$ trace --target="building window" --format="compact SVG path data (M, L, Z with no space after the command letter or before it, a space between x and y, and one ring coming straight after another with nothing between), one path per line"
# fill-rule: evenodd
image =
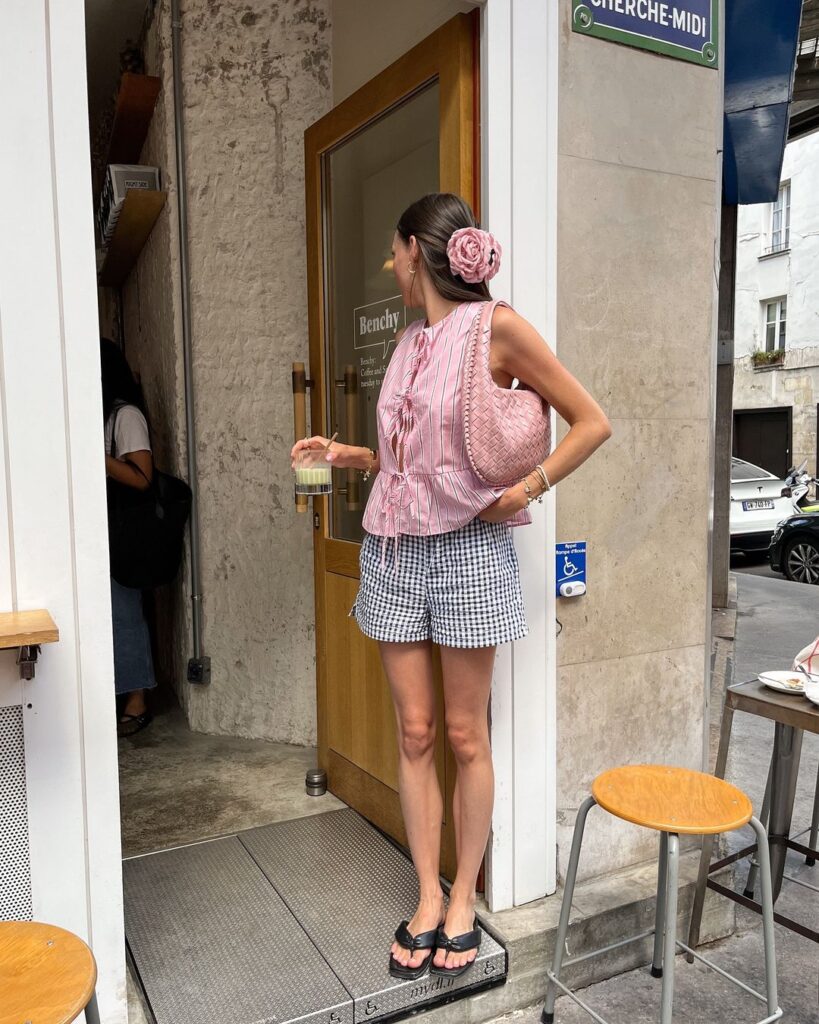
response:
M781 183L776 202L772 205L771 226L771 245L766 252L773 253L783 251L789 247L790 216L790 195L791 187L789 181Z
M765 347L768 352L785 348L786 336L786 307L787 301L786 297L765 302L766 318L766 325L765 332L766 343Z

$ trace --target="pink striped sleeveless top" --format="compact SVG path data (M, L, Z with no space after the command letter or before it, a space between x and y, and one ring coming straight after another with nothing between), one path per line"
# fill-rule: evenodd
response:
M388 364L377 404L378 449L381 462L364 512L363 527L369 533L383 537L381 565L383 569L387 539L395 537L395 564L397 568L399 534L434 535L464 527L507 489L487 487L472 470L466 451L460 390L467 341L475 316L481 311L481 301L459 304L439 322L429 327L420 319L407 327ZM510 527L532 523L528 507L504 521Z

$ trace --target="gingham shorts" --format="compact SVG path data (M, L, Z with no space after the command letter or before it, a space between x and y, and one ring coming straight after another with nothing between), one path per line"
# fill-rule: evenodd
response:
M415 642L427 639L444 646L470 648L489 646L520 639L528 633L520 582L518 562L510 528L506 523L492 523L476 518L463 527L444 533L426 536L400 534L399 572L389 557L383 567L381 563L382 538L366 532L360 554L360 588L348 617L354 616L362 632L373 639L394 642ZM394 538L387 538L388 552L391 557Z

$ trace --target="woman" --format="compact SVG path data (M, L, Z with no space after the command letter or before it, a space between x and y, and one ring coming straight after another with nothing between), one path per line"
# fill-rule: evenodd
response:
M391 975L414 979L426 971L451 976L463 973L476 958L480 936L474 921L475 886L490 830L494 784L487 715L496 646L528 633L511 528L531 522L528 504L581 465L611 434L609 422L597 403L559 362L537 331L507 305L496 307L491 319L490 371L497 385L509 388L515 378L541 394L571 426L569 432L543 463L510 488L487 488L472 471L465 449L459 387L464 349L473 321L491 295L486 282L497 272L501 250L490 234L479 231L469 205L453 194L431 194L415 202L401 215L393 240L394 273L406 307L424 307L426 319L413 322L400 333L377 400L378 451L334 442L326 459L337 467L357 467L376 476L364 513L360 587L351 613L364 633L377 640L395 706L399 744L399 792L411 853L419 879L420 901L411 919L398 925L388 961ZM440 831L443 807L434 761L436 725L431 643L440 644L447 735L458 766L453 808L458 868L446 908L439 880ZM297 442L290 455L326 444L328 439L316 436ZM394 552L392 567L387 562L388 544Z
M102 337L100 344L106 473L108 480L109 502L113 500L116 487L127 488L134 492L147 490L154 474L149 429L139 388L119 347L111 340ZM145 693L156 686L149 635L144 615L141 590L124 587L111 578L115 684L116 695L125 697L118 723L118 736L134 735L151 723L152 716L147 707Z

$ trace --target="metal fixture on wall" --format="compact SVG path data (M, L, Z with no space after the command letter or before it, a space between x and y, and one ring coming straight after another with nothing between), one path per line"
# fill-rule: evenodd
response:
M191 333L190 292L185 156L181 67L181 20L179 0L172 0L171 7L174 114L176 153L180 272L182 305L183 353L188 482L192 492L190 523L190 568L192 615L193 655L188 662L187 678L190 683L205 684L210 682L210 658L203 654L202 595L200 566L199 497L196 457L196 441Z

